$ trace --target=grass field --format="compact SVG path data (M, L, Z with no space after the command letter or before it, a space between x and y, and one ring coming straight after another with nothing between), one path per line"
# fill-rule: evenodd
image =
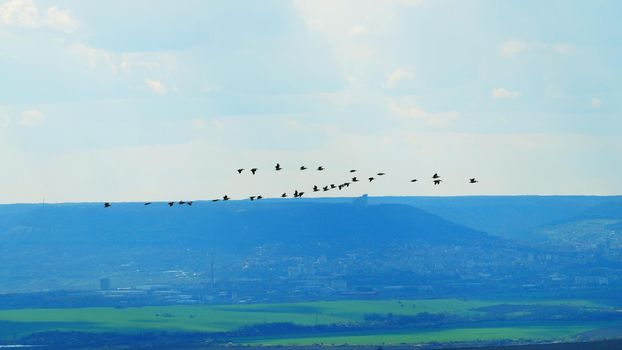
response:
M250 345L311 345L315 344L332 345L348 344L353 345L385 344L390 345L438 342L460 342L483 341L511 339L516 340L540 340L565 339L598 328L600 325L560 325L503 327L465 328L417 331L406 331L390 333L351 335L300 337L283 337L271 339L267 338L245 340L244 343Z
M39 309L0 310L0 339L12 339L35 332L53 330L99 332L113 331L118 332L163 331L207 332L231 331L245 325L280 322L291 322L302 325L311 325L361 322L365 314L372 313L402 315L416 315L423 312L452 314L463 316L475 316L483 313L472 309L505 303L520 304L559 304L598 308L602 306L589 301L578 300L568 301L503 301L488 301L445 299L426 300L344 301L235 305L146 307L121 309L111 308ZM539 327L456 329L412 333L335 336L305 338L252 340L268 344L349 343L364 344L368 342L389 343L466 340L473 339L499 339L538 338L546 334L552 334L554 338L562 337L598 328L589 326L569 325L571 326Z

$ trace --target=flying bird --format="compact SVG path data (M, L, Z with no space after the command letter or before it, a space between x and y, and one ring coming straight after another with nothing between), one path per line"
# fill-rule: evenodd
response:
M411 179L413 180L410 180L410 182L416 182L419 180L415 179Z
M298 195L298 197L302 197L304 193L305 192L299 192Z
M437 179L441 177L436 173L432 176L433 179Z
M341 190L342 190L342 188L346 185L341 184L339 186L338 184L338 189Z
M300 170L305 170L308 168L304 166L302 166L301 165Z
M152 202L147 202L143 204L146 206L152 204L150 203Z
M278 171L282 170L282 168L278 162L275 167L275 170Z
M470 178L470 179L469 183L473 184L479 182L474 178Z
M105 208L107 208L111 206L112 205L108 202L105 202L104 205Z
M223 200L226 201L230 199L230 196L229 198L226 194L224 197L223 195Z
M218 199L213 199L212 202L217 202L220 200Z
M287 197L287 193L283 193L281 196L282 198L286 198Z
M175 203L176 202L168 202L169 207L172 207Z
M193 202L194 201L190 201L186 202L187 205L192 206Z
M244 169L242 168L238 169L237 170L237 171L240 175Z
M299 193L298 190L295 190L294 195L295 198L298 198L299 197Z
M259 168L252 168L251 171L254 176L255 174L258 169Z
M316 192L320 191L319 190L318 186L316 185L313 186L313 191Z
M357 177L353 177L352 180L352 182L358 182L359 180L358 181Z
M179 200L178 204L182 205L187 203L184 201L180 201Z
M250 196L250 200L253 201L254 201L256 197L254 196Z
M263 199L263 196L259 195L257 196L257 200Z
M332 189L336 188L336 185L335 184L331 184L330 187Z
M376 174L379 176L382 176L386 174L382 172L381 172Z
M369 182L371 182L376 178L372 177L370 177L368 178Z
M352 169L351 168L350 173L353 173L357 171L358 170Z
M434 185L440 185L440 184L442 180L438 179L433 181L434 183Z
M323 189L323 191L328 191L329 190L328 186L324 186Z
M322 171L326 169L322 166L320 166L316 169L319 171Z

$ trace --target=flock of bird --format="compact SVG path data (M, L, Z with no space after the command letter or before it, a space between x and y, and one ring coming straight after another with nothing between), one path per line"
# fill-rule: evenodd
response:
M342 190L349 187L352 184L361 181L356 175L357 171L356 169L349 170L350 175L350 179L345 182L338 184L333 183L321 186L315 185L310 189L314 192L325 192L335 189ZM171 207L175 205L185 205L192 206L193 201L174 201L166 203ZM441 176L435 173L431 178L434 185L440 185L442 181ZM367 178L370 183L378 178L387 174L383 172L379 172L374 175ZM306 193L303 191L296 190L292 193L292 197L297 198L301 197ZM227 194L220 198L213 199L212 202L227 201L231 199ZM260 195L254 195L249 197L250 201L262 200L264 197ZM252 175L256 175L259 169L257 168L248 169ZM280 171L284 169L277 163L274 168L275 171ZM479 182L474 178L470 178L468 182L470 184L474 184ZM322 166L318 166L315 171L324 171L326 167ZM235 171L241 175L246 169L244 168L240 168ZM111 202L105 202L103 207L107 208L111 206ZM300 171L308 170L307 166L299 166ZM287 191L280 196L282 198L287 198L288 196ZM153 204L151 202L144 202L145 206ZM410 182L418 182L417 178L410 180Z

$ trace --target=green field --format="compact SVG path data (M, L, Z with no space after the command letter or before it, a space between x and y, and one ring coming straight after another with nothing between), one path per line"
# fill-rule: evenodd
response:
M510 339L515 340L541 340L564 339L598 328L598 325L566 325L562 326L548 325L546 326L487 327L416 331L406 331L391 333L351 335L300 337L283 337L272 339L266 338L246 340L245 343L249 345L311 345L315 344L334 345L348 344L353 345L384 344L389 344L393 345L438 342L466 342Z
M561 301L488 301L445 299L425 300L345 301L239 305L175 306L124 308L27 309L11 310L0 310L0 339L8 340L36 332L53 330L99 332L181 331L186 332L213 332L232 331L244 326L263 323L292 322L301 325L310 325L356 323L363 321L365 314L375 313L413 316L423 312L451 314L461 316L481 316L486 314L472 309L508 303L527 305L566 305L598 309L606 306L583 300ZM240 339L241 343L281 344L346 343L356 344L383 343L411 343L435 341L454 341L502 339L541 338L563 338L602 327L598 325L558 325L553 326L547 325L494 328L495 327L449 329L361 335L357 334L283 338Z

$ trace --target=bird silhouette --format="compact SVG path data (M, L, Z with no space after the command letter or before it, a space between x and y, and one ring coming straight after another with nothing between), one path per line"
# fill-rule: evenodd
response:
M299 192L298 195L298 197L302 197L305 192Z
M282 170L282 168L278 162L275 167L275 170L278 171Z
M322 166L320 166L316 169L319 171L322 171L326 169Z
M192 206L193 202L194 201L190 201L186 202L187 205Z
M240 175L244 169L242 168L238 169L237 170L237 171Z
M179 200L178 204L182 205L187 203L184 201L180 201Z
M224 195L222 199L225 201L227 201L231 198L226 195L225 196Z
M168 202L169 207L172 207L175 203L176 202Z
M320 191L319 190L318 186L316 185L313 186L313 191L316 192Z
M263 196L259 195L257 196L257 200L263 199Z
M437 179L441 177L436 173L432 176L433 179Z
M254 201L256 197L254 196L250 196L250 200L253 201Z
M329 190L328 186L324 186L323 189L323 191L328 191Z
M308 168L304 166L302 166L301 165L300 170L305 170Z
M419 180L415 179L411 179L413 180L410 180L410 182L416 182Z
M152 204L151 202L145 202L144 205L146 206Z
M104 205L105 208L107 208L111 206L112 205L108 202L105 202Z
M376 174L378 175L376 176L382 176L386 174L387 173L381 172Z
M251 171L254 176L255 174L258 169L259 168L252 168Z
M352 169L351 168L350 173L353 173L357 171L358 170Z
M218 199L213 199L212 202L217 202L220 200Z
M433 181L434 183L434 185L441 185L439 184L443 181L439 179Z
M343 186L348 187L349 187L350 183L349 182L345 182L343 185Z
M294 195L295 198L298 198L299 197L299 193L298 190L295 190Z
M287 193L283 193L281 196L282 198L286 198L287 197Z
M354 182L358 182L359 180L358 181L357 177L353 177L351 181Z
M479 182L474 178L470 178L469 183L473 184Z
M345 186L343 184L339 184L341 185L338 185L338 189L341 190L343 190L341 189Z
M336 188L336 185L335 184L331 184L330 187L332 189Z
M372 177L370 177L368 178L369 182L371 182L376 178Z

